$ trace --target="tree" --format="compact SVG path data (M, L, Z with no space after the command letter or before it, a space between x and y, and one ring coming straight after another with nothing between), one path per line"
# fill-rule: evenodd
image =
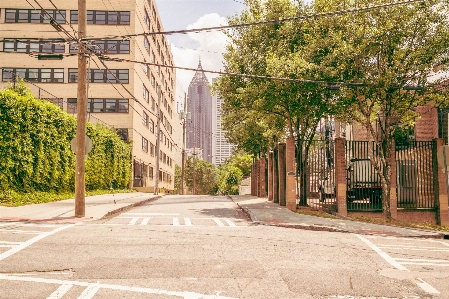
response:
M238 194L239 190L238 186L242 180L243 176L249 176L251 172L251 168L253 161L252 156L247 154L234 154L218 167L219 173L218 183L219 188L219 192L225 194Z
M395 132L399 129L412 125L419 115L413 111L413 108L429 103L437 105L446 98L427 81L435 65L447 65L449 56L449 26L447 17L448 1L427 1L422 3L413 3L372 10L368 10L354 14L321 19L317 21L322 33L317 35L316 49L323 47L318 44L332 43L336 45L329 56L333 59L323 62L322 68L332 68L342 81L356 83L343 85L338 100L339 110L336 114L342 119L350 123L363 125L373 140L377 155L372 155L370 159L382 182L383 211L386 218L391 218L390 201L391 179L391 168L396 166L390 163L394 150L392 143ZM335 1L315 0L314 9L321 13L345 8L346 0ZM370 5L374 1L366 0L358 0L358 6ZM377 0L376 4L391 3L386 0Z
M218 188L217 183L217 171L216 167L212 164L203 160L191 156L187 158L185 166L185 182L187 187L189 187L193 194L215 194Z

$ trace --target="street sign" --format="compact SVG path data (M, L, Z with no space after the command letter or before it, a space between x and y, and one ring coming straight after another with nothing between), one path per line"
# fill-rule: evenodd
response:
M85 154L87 155L92 149L92 141L86 134L85 139L86 137L85 148ZM76 155L76 138L78 137L76 137L71 140L71 149Z

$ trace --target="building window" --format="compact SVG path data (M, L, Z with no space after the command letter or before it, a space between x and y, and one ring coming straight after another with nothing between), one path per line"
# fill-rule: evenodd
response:
M92 83L116 83L129 84L129 69L111 69L107 70L99 69L91 69L87 76L87 80ZM69 69L69 83L76 83L78 80L78 69Z
M36 68L3 68L2 77L2 81L12 81L16 78L22 78L28 81L46 83L64 83L64 69L60 69L44 68L40 69Z
M154 112L155 110L155 105L156 107L155 100L152 96L151 99L151 108Z
M154 144L150 143L150 155L153 156L155 155L155 148Z
M146 61L144 58L144 64L142 64L142 68L146 76L148 76L149 70L149 68L147 64L146 65Z
M144 15L144 20L148 28L150 28L150 19L146 9L145 8Z
M101 98L89 98L87 104L87 112L92 113L129 113L129 99L113 99L109 98L105 99ZM66 101L68 102L67 113L76 113L77 105L77 98L70 98Z
M152 52L150 50L150 45L148 40L145 36L144 39L144 46L148 53Z
M143 111L142 118L142 123L146 126L148 126L148 115L144 112Z
M124 141L128 141L128 129L126 128L117 128L116 131L117 135Z
M151 73L150 79L151 77L150 82L153 87L155 86L155 78Z
M45 43L45 41L31 41L27 39L9 39L5 38L4 41L4 49L3 47L4 52L15 52L28 53L32 52L51 53L65 53L65 46L61 44L53 44Z
M130 41L128 40L98 40L92 42L92 48L91 52L98 52L106 54L129 54L130 52ZM73 44L71 45L70 46L70 53L77 53L78 51L78 46L77 44Z
M32 9L10 9L6 8L5 11L5 23L50 23L50 20L53 19L60 23L65 23L66 11L64 10L54 10L48 9L44 11L37 9L36 10Z
M91 10L87 10L87 24L115 25L130 25L130 11L109 11ZM71 20L71 24L78 24L78 10L70 10Z
M154 121L150 119L149 122L149 128L152 133L154 133Z
M145 85L143 85L143 97L144 99L148 104L149 100L149 92L147 88L146 89Z
M154 170L153 167L149 166L148 178L149 177L151 179L153 179L154 174Z
M148 152L148 140L146 138L142 137L142 149L143 151Z

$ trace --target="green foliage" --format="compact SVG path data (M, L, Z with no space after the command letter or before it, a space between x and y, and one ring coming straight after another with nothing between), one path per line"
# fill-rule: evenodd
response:
M185 164L185 183L187 187L191 190L193 194L216 194L218 187L218 172L215 166L208 162L189 156Z
M20 194L40 192L55 193L73 192L74 184L75 157L70 148L70 143L76 133L76 119L50 102L34 98L23 82L19 82L14 86L0 91L0 162L0 191L5 192L15 192ZM93 140L93 148L86 163L86 183L87 189L109 189L112 183L113 188L126 188L129 182L131 173L131 150L130 145L123 142L112 129L87 124L87 135Z
M235 154L227 159L224 163L219 166L219 192L225 194L234 195L238 194L239 190L239 185L243 177L244 176L248 176L251 174L251 170L253 159L251 155L245 154Z
M181 183L181 179L182 171L181 167L176 164L175 165L175 171L174 188L174 193L177 194L180 189Z

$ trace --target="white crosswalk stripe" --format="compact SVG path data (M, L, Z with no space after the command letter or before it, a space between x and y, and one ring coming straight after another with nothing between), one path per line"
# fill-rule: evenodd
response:
M240 227L234 222L235 220L227 218L219 218L215 217L211 218L207 217L198 217L194 218L182 217L184 218L176 217L166 217L162 216L146 217L138 217L137 213L133 213L133 216L126 216L126 214L111 219L109 223L114 222L114 219L123 219L130 220L126 223L131 226L138 225L144 226L151 225L167 225L188 227L195 226L208 226L231 227Z

